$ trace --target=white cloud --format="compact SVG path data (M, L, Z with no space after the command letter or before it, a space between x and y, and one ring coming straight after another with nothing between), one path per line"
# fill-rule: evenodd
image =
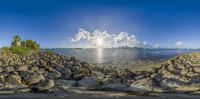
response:
M98 47L110 48L113 47L146 47L148 45L149 47L149 44L145 42L146 43L140 43L136 38L134 35L129 35L129 34L125 32L121 32L116 34L107 33L109 32L105 31L96 30L92 32L89 32L85 30L80 28L78 32L75 36L75 37L71 39L72 42L81 44L86 44L88 48L88 45L93 48Z
M184 43L181 41L177 41L175 45L177 46L175 47L179 47L178 48L183 46Z

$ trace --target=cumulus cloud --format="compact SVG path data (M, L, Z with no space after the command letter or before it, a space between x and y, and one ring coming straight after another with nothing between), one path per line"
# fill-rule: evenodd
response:
M125 32L121 32L116 34L107 33L109 32L105 31L96 30L92 32L87 31L81 28L80 28L78 32L75 36L76 37L74 37L70 40L75 43L79 43L80 45L80 43L90 45L90 47L99 47L101 43L101 47L107 48L111 48L113 47L117 48L118 47L149 47L149 44L145 42L141 43L138 41L134 35L129 35L129 34Z
M182 41L177 41L175 44L177 48L178 46L178 48L183 46L184 43Z

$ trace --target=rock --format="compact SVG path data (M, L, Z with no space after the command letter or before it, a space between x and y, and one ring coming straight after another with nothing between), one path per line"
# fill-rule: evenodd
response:
M74 80L65 80L59 79L61 80L57 80L56 83L57 86L64 86L68 87L75 86L76 85L76 81Z
M41 74L41 75L46 73L46 70L43 68L38 68L40 69L36 72L39 74Z
M27 71L28 70L28 66L24 66L20 65L22 66L17 66L16 69L16 71Z
M169 71L165 70L161 71L161 73L164 79L165 78L172 78L177 79L181 76L179 75L177 75Z
M128 90L128 91L143 92L153 91L153 87L155 86L154 81L150 78L143 78L145 79L138 80L132 83L129 89Z
M124 81L124 82L128 82L126 81L133 79L133 75L132 72L127 69L118 70L120 69L117 70L118 77Z
M104 78L102 81L103 84L105 85L109 84L118 83L120 82L120 79L116 79L108 78Z
M22 78L18 75L11 75L6 78L5 79L6 87L9 88L21 88L28 87L26 85L22 84L21 79Z
M78 86L82 86L91 87L96 87L98 84L97 79L94 77L85 77L79 81L78 82Z
M29 88L22 88L18 89L14 92L17 93L24 93L31 92L31 89Z
M111 84L107 84L99 86L97 89L109 91L127 91L128 86L124 84L120 83L109 83Z
M53 80L46 80L48 81L44 81L37 86L37 90L40 91L47 91L54 87L54 85L55 85Z
M102 80L105 76L106 75L101 72L97 71L93 71L91 75L92 77L96 77L98 80Z
M34 65L34 66L31 67L31 71L38 71L39 67Z
M5 72L10 72L14 71L14 68L11 66L6 66L4 69Z
M73 76L72 76L74 80L80 80L85 77L85 73L84 72L81 72L73 74Z
M30 85L38 83L46 78L42 75L39 75L33 72L31 72L27 73L27 74L24 78L24 80L25 84Z
M163 88L171 88L178 87L183 85L184 84L179 81L180 80L174 79L166 79L160 82L160 86Z
M0 73L3 72L3 68L1 66L0 69Z
M66 68L65 68L61 71L63 75L63 78L67 80L71 78L72 73L70 69Z
M154 73L156 74L152 74L151 77L152 78L156 81L159 82L161 82L163 79L162 75L159 73Z
M62 74L56 70L53 71L49 73L48 74L48 78L51 79L56 79L61 78Z

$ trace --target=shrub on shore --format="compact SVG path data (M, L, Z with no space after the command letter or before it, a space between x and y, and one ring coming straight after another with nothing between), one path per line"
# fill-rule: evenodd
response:
M25 55L30 54L34 52L38 52L40 49L40 45L35 41L31 40L27 40L25 41L21 40L20 36L16 35L15 37L14 35L13 41L10 47L2 47L1 49L1 53L12 53L16 54Z

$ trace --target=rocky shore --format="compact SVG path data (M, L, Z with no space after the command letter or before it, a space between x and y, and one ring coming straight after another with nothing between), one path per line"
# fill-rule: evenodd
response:
M7 94L47 92L58 93L72 92L73 93L83 93L83 91L75 91L72 89L77 89L89 91L105 91L124 92L139 95L144 95L152 93L177 93L200 94L200 52L191 53L175 57L152 68L148 70L138 71L133 71L129 69L123 68L96 68L85 62L79 60L74 57L69 57L60 55L55 53L47 52L43 51L24 56L21 55L8 53L6 54L0 53L0 94Z

